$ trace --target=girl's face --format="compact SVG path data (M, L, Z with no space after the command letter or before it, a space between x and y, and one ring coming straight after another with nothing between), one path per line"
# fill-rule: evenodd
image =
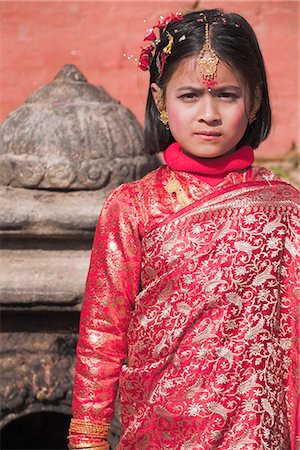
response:
M203 79L197 66L196 57L189 57L177 69L168 81L165 94L165 106L167 110L170 130L176 142L187 152L197 157L206 158L212 158L220 156L235 150L237 144L245 133L248 124L249 106L249 96L246 86L233 71L220 61L217 67L216 82L211 84L211 88L207 86L207 82ZM152 85L154 100L160 88L156 84Z

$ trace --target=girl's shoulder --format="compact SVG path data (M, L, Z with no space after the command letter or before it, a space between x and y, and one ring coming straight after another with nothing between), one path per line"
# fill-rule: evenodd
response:
M256 166L254 166L252 170L252 181L264 181L274 183L278 183L282 185L286 190L290 191L292 195L299 199L300 193L299 189L286 180L283 179L270 170L264 167Z
M132 214L138 214L145 209L146 205L150 205L156 202L158 198L160 198L168 181L170 174L170 169L164 165L150 172L140 179L124 183L112 190L107 197L104 204L105 208L111 207L121 209L130 209Z
M142 178L138 180L129 182L122 184L113 190L107 197L102 209L102 216L105 215L122 218L131 223L133 227L137 227L142 235L147 224L152 223L153 217L157 215L157 211L161 209L161 199L164 194L166 185L170 175L170 169L166 166L162 166L150 172Z
M138 200L146 195L149 196L156 193L158 190L163 189L167 181L170 174L170 170L167 166L163 165L158 168L150 172L143 177L137 180L121 184L110 193L109 198L114 197L133 197Z
M252 174L253 180L254 181L278 181L283 182L283 181L280 177L270 170L262 166L253 166Z

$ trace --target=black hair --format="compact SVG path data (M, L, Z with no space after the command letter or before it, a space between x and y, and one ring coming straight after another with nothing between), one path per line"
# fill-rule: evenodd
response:
M152 154L165 150L174 140L172 134L160 121L159 114L152 95L151 84L156 83L165 92L167 83L182 61L187 58L199 54L204 44L205 36L205 23L213 24L210 28L210 42L214 51L220 60L239 74L249 90L251 102L250 110L254 103L255 93L259 87L261 95L261 103L256 115L256 120L248 125L243 137L237 145L250 145L255 149L268 135L271 128L271 112L265 67L263 59L256 36L251 26L241 15L235 13L225 14L221 9L212 9L185 14L182 20L172 21L162 30L159 41L156 46L155 54L150 63L150 79L145 118L144 138L146 151ZM171 53L168 57L162 73L160 74L155 60L162 50L168 43L167 31L175 38Z

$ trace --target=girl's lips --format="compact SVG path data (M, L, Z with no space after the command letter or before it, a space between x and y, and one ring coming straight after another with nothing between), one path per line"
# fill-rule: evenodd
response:
M212 141L221 137L221 133L210 131L204 131L200 132L194 134L199 137L206 141Z
M195 134L203 136L221 137L221 133L213 131L200 131L202 132L195 133Z

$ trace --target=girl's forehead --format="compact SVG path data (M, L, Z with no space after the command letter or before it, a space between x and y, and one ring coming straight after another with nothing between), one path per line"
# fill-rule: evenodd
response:
M197 55L186 58L181 62L171 77L168 84L175 85L179 84L198 85L202 87L207 87L208 83L206 79L204 79L201 73L197 60ZM213 82L214 85L236 85L243 89L243 83L239 74L227 65L220 60L217 66L217 70Z

